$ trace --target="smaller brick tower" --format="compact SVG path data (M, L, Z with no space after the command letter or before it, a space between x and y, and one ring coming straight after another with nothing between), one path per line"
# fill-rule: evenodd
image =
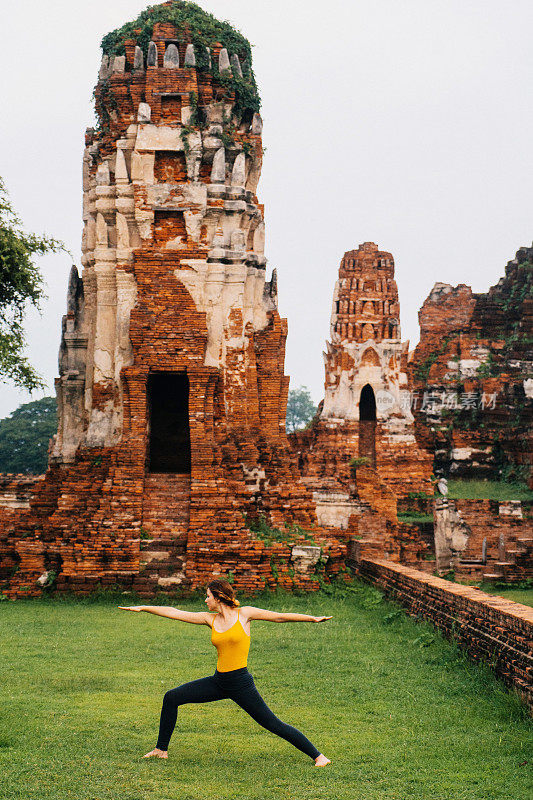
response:
M370 466L376 468L376 425L379 413L392 437L397 433L398 418L411 422L405 367L408 343L402 344L400 336L398 292L394 276L394 262L391 253L378 250L377 245L367 242L354 251L347 252L342 259L334 294L331 322L331 343L327 343L325 397L321 416L325 419L341 419L359 422L357 456L369 458ZM380 454L386 457L387 449Z
M366 458L365 473L374 472L389 500L387 515L395 519L393 496L404 498L409 492L430 490L431 461L427 453L418 447L414 433L414 420L410 407L410 389L407 372L408 342L401 343L398 293L394 275L394 260L391 253L379 250L377 244L366 242L357 249L346 252L342 259L334 292L331 320L331 338L325 354L325 396L310 431L291 437L298 454L299 464L305 482L314 490L319 521L323 524L336 524L345 527L350 509L342 499L351 482L351 459ZM331 491L337 487L339 508L333 512Z

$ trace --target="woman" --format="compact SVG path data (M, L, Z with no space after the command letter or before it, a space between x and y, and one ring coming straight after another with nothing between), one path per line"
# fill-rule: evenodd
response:
M310 622L322 622L332 618L293 613L279 613L249 606L241 607L230 584L223 580L213 580L208 585L205 602L209 612L190 612L168 607L147 606L119 607L124 610L139 612L143 611L172 619L190 623L208 625L211 629L211 641L219 653L214 675L183 684L165 694L161 714L158 740L155 748L143 757L168 758L168 745L176 723L178 706L188 703L208 702L230 697L256 721L268 730L285 739L313 759L317 768L331 763L298 729L279 720L268 707L256 689L253 678L247 668L247 658L250 645L250 620L263 620L277 622L305 621Z

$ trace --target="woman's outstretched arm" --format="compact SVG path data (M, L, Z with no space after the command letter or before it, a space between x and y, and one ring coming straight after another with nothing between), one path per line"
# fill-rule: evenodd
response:
M261 620L277 622L321 622L326 621L332 618L331 616L312 616L307 614L275 612L255 607L246 606L241 609L242 614L249 620Z
M160 616L175 620L196 624L202 624L211 625L211 620L208 612L192 612L184 611L168 606L134 606L130 607L118 607L122 610L151 613Z

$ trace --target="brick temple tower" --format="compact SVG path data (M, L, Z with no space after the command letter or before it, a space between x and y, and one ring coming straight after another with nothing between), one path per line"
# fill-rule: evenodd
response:
M272 524L316 522L314 506L291 461L285 431L288 378L283 374L286 323L277 312L276 275L266 280L263 208L256 195L262 162L261 121L248 41L226 23L220 23L195 5L177 0L144 11L137 20L103 38L104 54L95 93L98 127L87 131L83 168L83 272L71 271L56 385L60 420L47 477L34 497L27 527L36 543L26 560L36 574L45 567L59 572L58 587L82 589L130 576L140 592L201 583L214 572L234 570L236 584L251 589L263 586L260 563L268 559L263 544L252 538L244 518L264 514Z
M356 250L345 253L339 269L339 278L335 286L330 329L331 341L327 343L327 352L324 356L326 371L325 396L321 415L322 419L340 419L358 422L358 457L368 457L371 466L376 468L376 427L378 418L389 426L390 436L394 435L397 420L412 422L409 403L406 368L408 344L400 341L399 306L397 287L394 278L394 261L390 253L378 250L377 245L366 242Z
M342 492L348 489L351 479L350 460L363 458L379 479L398 499L413 491L430 491L431 460L426 452L417 446L414 433L414 420L410 407L410 389L407 372L408 342L401 343L398 293L394 275L394 260L391 253L379 250L376 244L366 241L358 249L346 252L342 259L334 292L331 319L331 338L325 354L325 396L310 430L292 437L302 475L308 486L314 490L320 522L341 521L332 511L331 492L339 491L338 501L342 507ZM349 514L349 504L341 514Z

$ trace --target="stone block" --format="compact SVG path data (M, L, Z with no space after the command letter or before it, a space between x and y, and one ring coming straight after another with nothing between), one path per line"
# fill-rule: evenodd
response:
M112 72L117 73L123 73L125 70L125 56L115 56L113 60L112 68Z
M189 43L186 48L185 55L184 63L185 67L196 67L196 60L194 46L192 43Z
M233 74L234 75L241 78L243 77L243 75L238 55L232 54L230 59L230 63Z
M151 119L151 107L146 103L140 103L138 107L137 117L137 121L141 123L149 123Z
M309 573L319 560L321 555L321 548L317 546L294 546L291 551L291 560L296 571L302 573Z
M227 49L222 47L219 54L219 71L221 75L226 76L231 76L231 71L230 62Z
M167 47L165 51L163 63L163 67L169 69L175 68L179 68L179 53L178 49L175 44L171 43Z
M259 113L255 112L252 119L251 131L252 135L258 136L262 135L263 125L262 119Z
M142 49L136 45L134 53L134 61L133 66L134 70L144 70L144 55Z
M149 67L158 67L158 60L157 47L155 42L151 41L148 46L147 65Z

